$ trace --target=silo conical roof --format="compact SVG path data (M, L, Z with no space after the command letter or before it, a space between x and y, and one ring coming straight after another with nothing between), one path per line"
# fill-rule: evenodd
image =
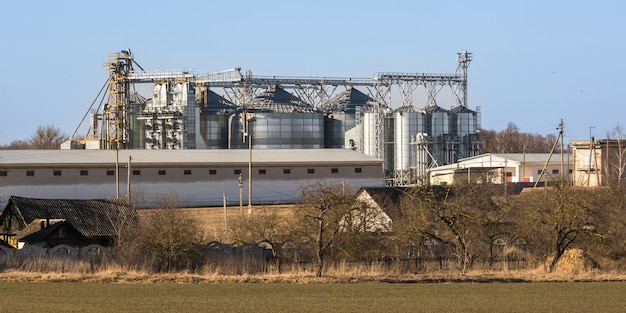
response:
M277 113L314 113L318 111L314 107L288 92L278 86L271 86L270 88L252 100L250 107L253 109L258 110L269 111Z
M465 106L460 105L456 107L455 107L450 110L450 112L455 113L476 113L476 112L472 110Z
M449 110L443 108L437 105L431 105L433 106L429 106L424 109L426 113L444 112L449 112Z
M425 113L425 111L414 106L410 105L403 105L405 106L398 107L395 111L395 112L406 113Z
M369 107L374 100L370 97L357 89L350 87L348 87L344 92L329 100L324 107L324 111L327 112L332 113L349 111L354 108L358 106Z
M147 102L147 99L141 95L137 92L134 92L130 94L129 99L130 103L141 104L143 104Z
M208 89L206 98L201 94L198 102L203 113L205 112L210 114L225 113L230 113L236 110L235 105L230 101L218 94Z

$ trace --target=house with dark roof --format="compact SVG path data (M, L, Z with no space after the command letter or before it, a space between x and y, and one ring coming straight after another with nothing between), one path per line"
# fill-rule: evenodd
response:
M92 244L98 244L104 246L112 246L119 237L136 228L139 220L135 209L122 200L78 200L56 199L39 199L11 196L6 206L0 215L0 238L12 246L21 248L25 244L40 246L45 248L63 244L75 247L82 247Z

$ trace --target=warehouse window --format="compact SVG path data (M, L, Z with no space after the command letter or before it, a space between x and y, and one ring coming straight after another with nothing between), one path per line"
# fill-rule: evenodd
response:
M53 173L54 176L62 176L62 174L61 170L54 170Z
M573 170L572 172L572 169L569 169L568 172L570 174L572 174Z
M258 173L261 174L266 174L266 170L264 169L259 169Z
M184 175L191 175L191 170L184 170Z
M166 170L159 170L158 173L158 175L166 175Z
M209 172L210 175L216 175L217 173L218 172L214 169L210 169Z
M362 172L362 168L356 168L354 169L355 173L361 173Z
M559 170L557 169L553 169L552 172L552 174L556 174L554 175L559 174Z
M133 172L133 175L140 175L140 170L133 170L132 174Z
M541 175L543 171L544 170L538 170L537 173L539 175Z
M235 169L234 172L235 175L238 175L242 173L241 169Z
M8 175L7 171L0 171L0 176L7 176Z
M115 175L115 171L113 170L107 170L107 176L111 176Z
M331 168L331 173L338 173L339 172L338 168Z
M80 175L83 176L87 176L88 174L88 170L80 170Z
M26 172L26 175L29 176L34 176L34 171L30 170Z
M308 170L307 168L307 173L310 174L314 174L315 173L315 169L309 168Z
M290 174L291 173L290 169L283 169L283 174Z
M513 177L512 172L506 172L506 177L512 177L512 175Z

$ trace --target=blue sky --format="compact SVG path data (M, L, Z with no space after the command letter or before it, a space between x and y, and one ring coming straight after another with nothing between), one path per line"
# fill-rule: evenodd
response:
M39 125L53 124L71 135L106 80L107 72L101 68L110 53L130 47L139 65L146 69L189 69L199 72L209 72L238 67L249 69L256 75L371 77L378 72L453 73L456 68L456 53L466 49L474 54L469 69L468 106L473 109L480 105L482 128L501 131L512 121L524 132L555 134L560 118L565 122L565 141L587 139L590 133L602 138L617 125L625 126L626 108L623 91L626 87L626 1L367 1L114 1L60 1L11 1L3 4L0 14L1 61L0 104L3 119L0 125L0 144L30 137ZM414 105L423 107L426 99L416 98Z

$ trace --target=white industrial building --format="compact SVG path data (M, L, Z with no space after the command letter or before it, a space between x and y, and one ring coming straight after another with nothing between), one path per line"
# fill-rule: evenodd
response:
M556 154L542 153L489 153L461 159L457 163L436 167L429 170L429 180L431 184L441 185L442 184L450 184L461 181L473 183L518 183L525 182L530 183L551 181L559 178L565 173L567 179L571 179L572 169L572 163L568 155L561 156Z
M141 206L150 206L169 197L175 197L181 206L221 206L225 195L229 205L248 204L248 198L254 204L275 204L293 203L299 200L301 187L320 182L331 184L343 183L355 190L361 187L379 187L384 185L383 160L345 149L322 149L252 150L237 149L233 150L6 150L0 151L0 200L5 202L11 195L36 198L77 199L100 199L126 197L129 189L134 202Z

